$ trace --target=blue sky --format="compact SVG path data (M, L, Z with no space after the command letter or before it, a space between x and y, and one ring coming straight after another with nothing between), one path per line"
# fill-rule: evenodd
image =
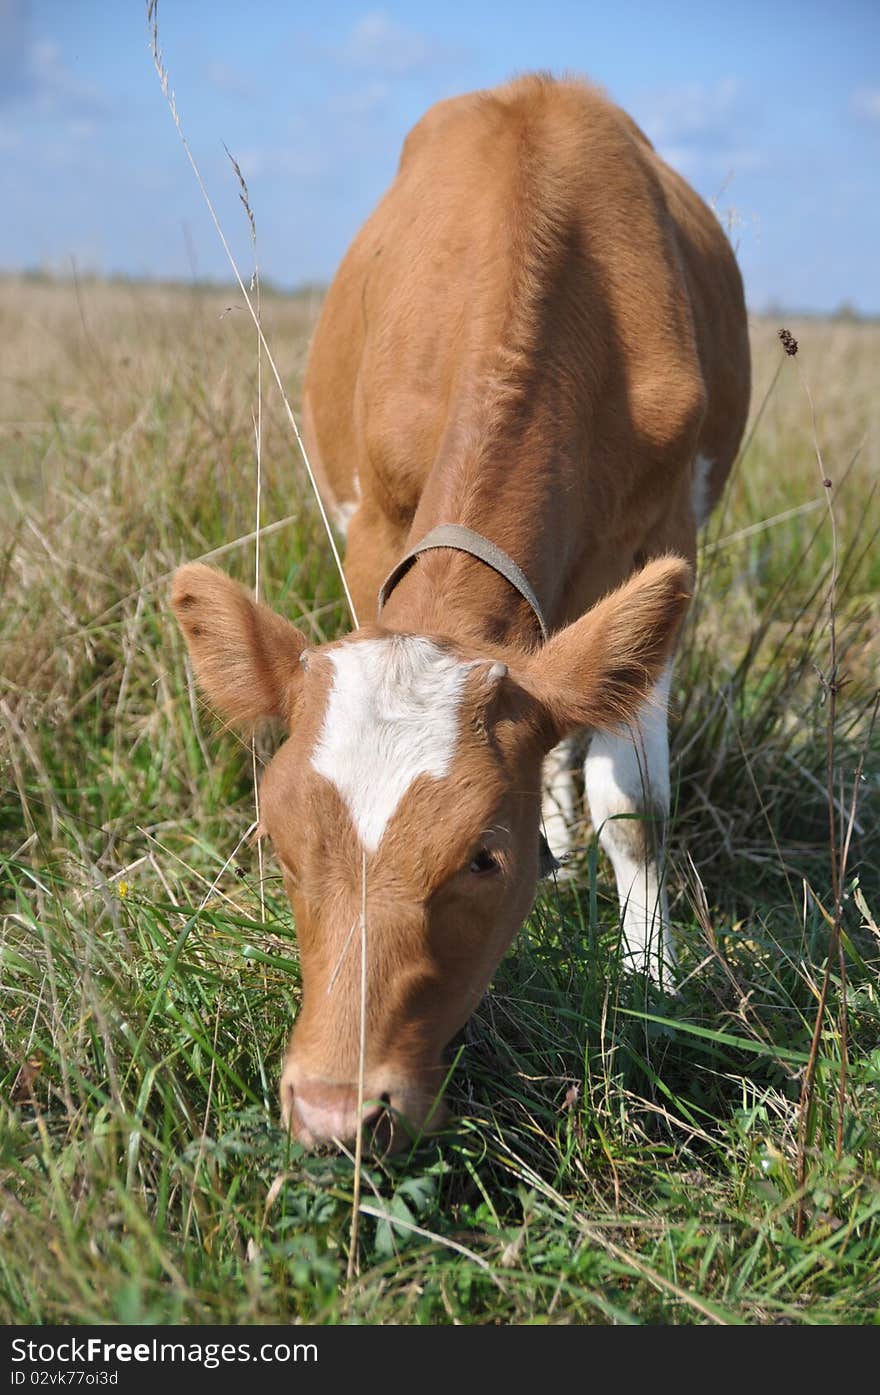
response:
M263 273L284 286L329 279L349 241L393 175L402 137L426 107L440 97L501 81L515 72L536 68L584 73L599 83L636 118L662 152L716 208L737 244L751 306L830 310L847 301L864 313L880 313L880 0L688 0L492 0L435 4L332 0L313 6L270 0L159 0L160 39L183 125L237 255L250 266L248 231L222 141L238 159L249 183ZM164 277L228 277L224 257L188 166L152 66L143 0L0 0L0 270L43 266Z

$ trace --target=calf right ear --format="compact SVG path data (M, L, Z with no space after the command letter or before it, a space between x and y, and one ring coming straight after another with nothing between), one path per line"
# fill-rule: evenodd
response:
M307 644L306 638L295 626L263 604L257 603L241 586L222 573L201 563L183 565L175 574L172 585L171 602L190 654L197 682L216 711L235 724L251 725L261 719L274 718L288 723L302 674L300 657Z
M549 746L580 727L614 732L636 721L672 652L678 630L690 599L692 572L687 562L675 556L656 559L568 626L550 637L546 645L529 659L528 686L539 701Z

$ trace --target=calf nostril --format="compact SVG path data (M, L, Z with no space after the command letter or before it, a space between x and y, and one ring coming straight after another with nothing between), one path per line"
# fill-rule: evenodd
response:
M373 1103L365 1108L362 1120L362 1126L365 1145L369 1147L371 1151L383 1154L387 1152L392 1142L394 1134L394 1120L391 1108L391 1100L388 1092L383 1092Z
M287 1126L298 1140L313 1149L335 1141L350 1143L362 1132L365 1146L374 1151L386 1151L394 1133L394 1113L391 1092L374 1090L367 1081L362 1107L358 1110L358 1089L354 1086L300 1076L282 1083L282 1108Z
M390 1105L390 1098L387 1093L383 1093L375 1104L366 1108L362 1120L363 1126L366 1127L377 1124L385 1115Z

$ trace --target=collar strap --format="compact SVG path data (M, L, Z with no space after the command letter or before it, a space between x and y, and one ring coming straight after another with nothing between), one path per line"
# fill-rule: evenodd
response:
M378 613L380 614L392 591L422 552L440 548L450 548L470 554L502 575L526 601L536 618L544 641L548 641L549 633L538 600L524 572L506 552L481 534L460 525L442 524L432 530L404 555L384 581L378 593Z

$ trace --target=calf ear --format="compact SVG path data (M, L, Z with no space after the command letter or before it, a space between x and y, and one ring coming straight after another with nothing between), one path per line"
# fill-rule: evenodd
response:
M241 586L219 571L196 562L179 568L172 582L171 602L190 654L197 682L217 711L233 723L249 725L268 717L288 722L302 672L299 660L307 640L298 629L266 606L256 602Z
M532 658L527 683L540 705L550 746L578 727L612 730L633 722L650 695L672 651L676 636L690 599L692 572L686 561L669 556L652 562L576 621L552 637Z

